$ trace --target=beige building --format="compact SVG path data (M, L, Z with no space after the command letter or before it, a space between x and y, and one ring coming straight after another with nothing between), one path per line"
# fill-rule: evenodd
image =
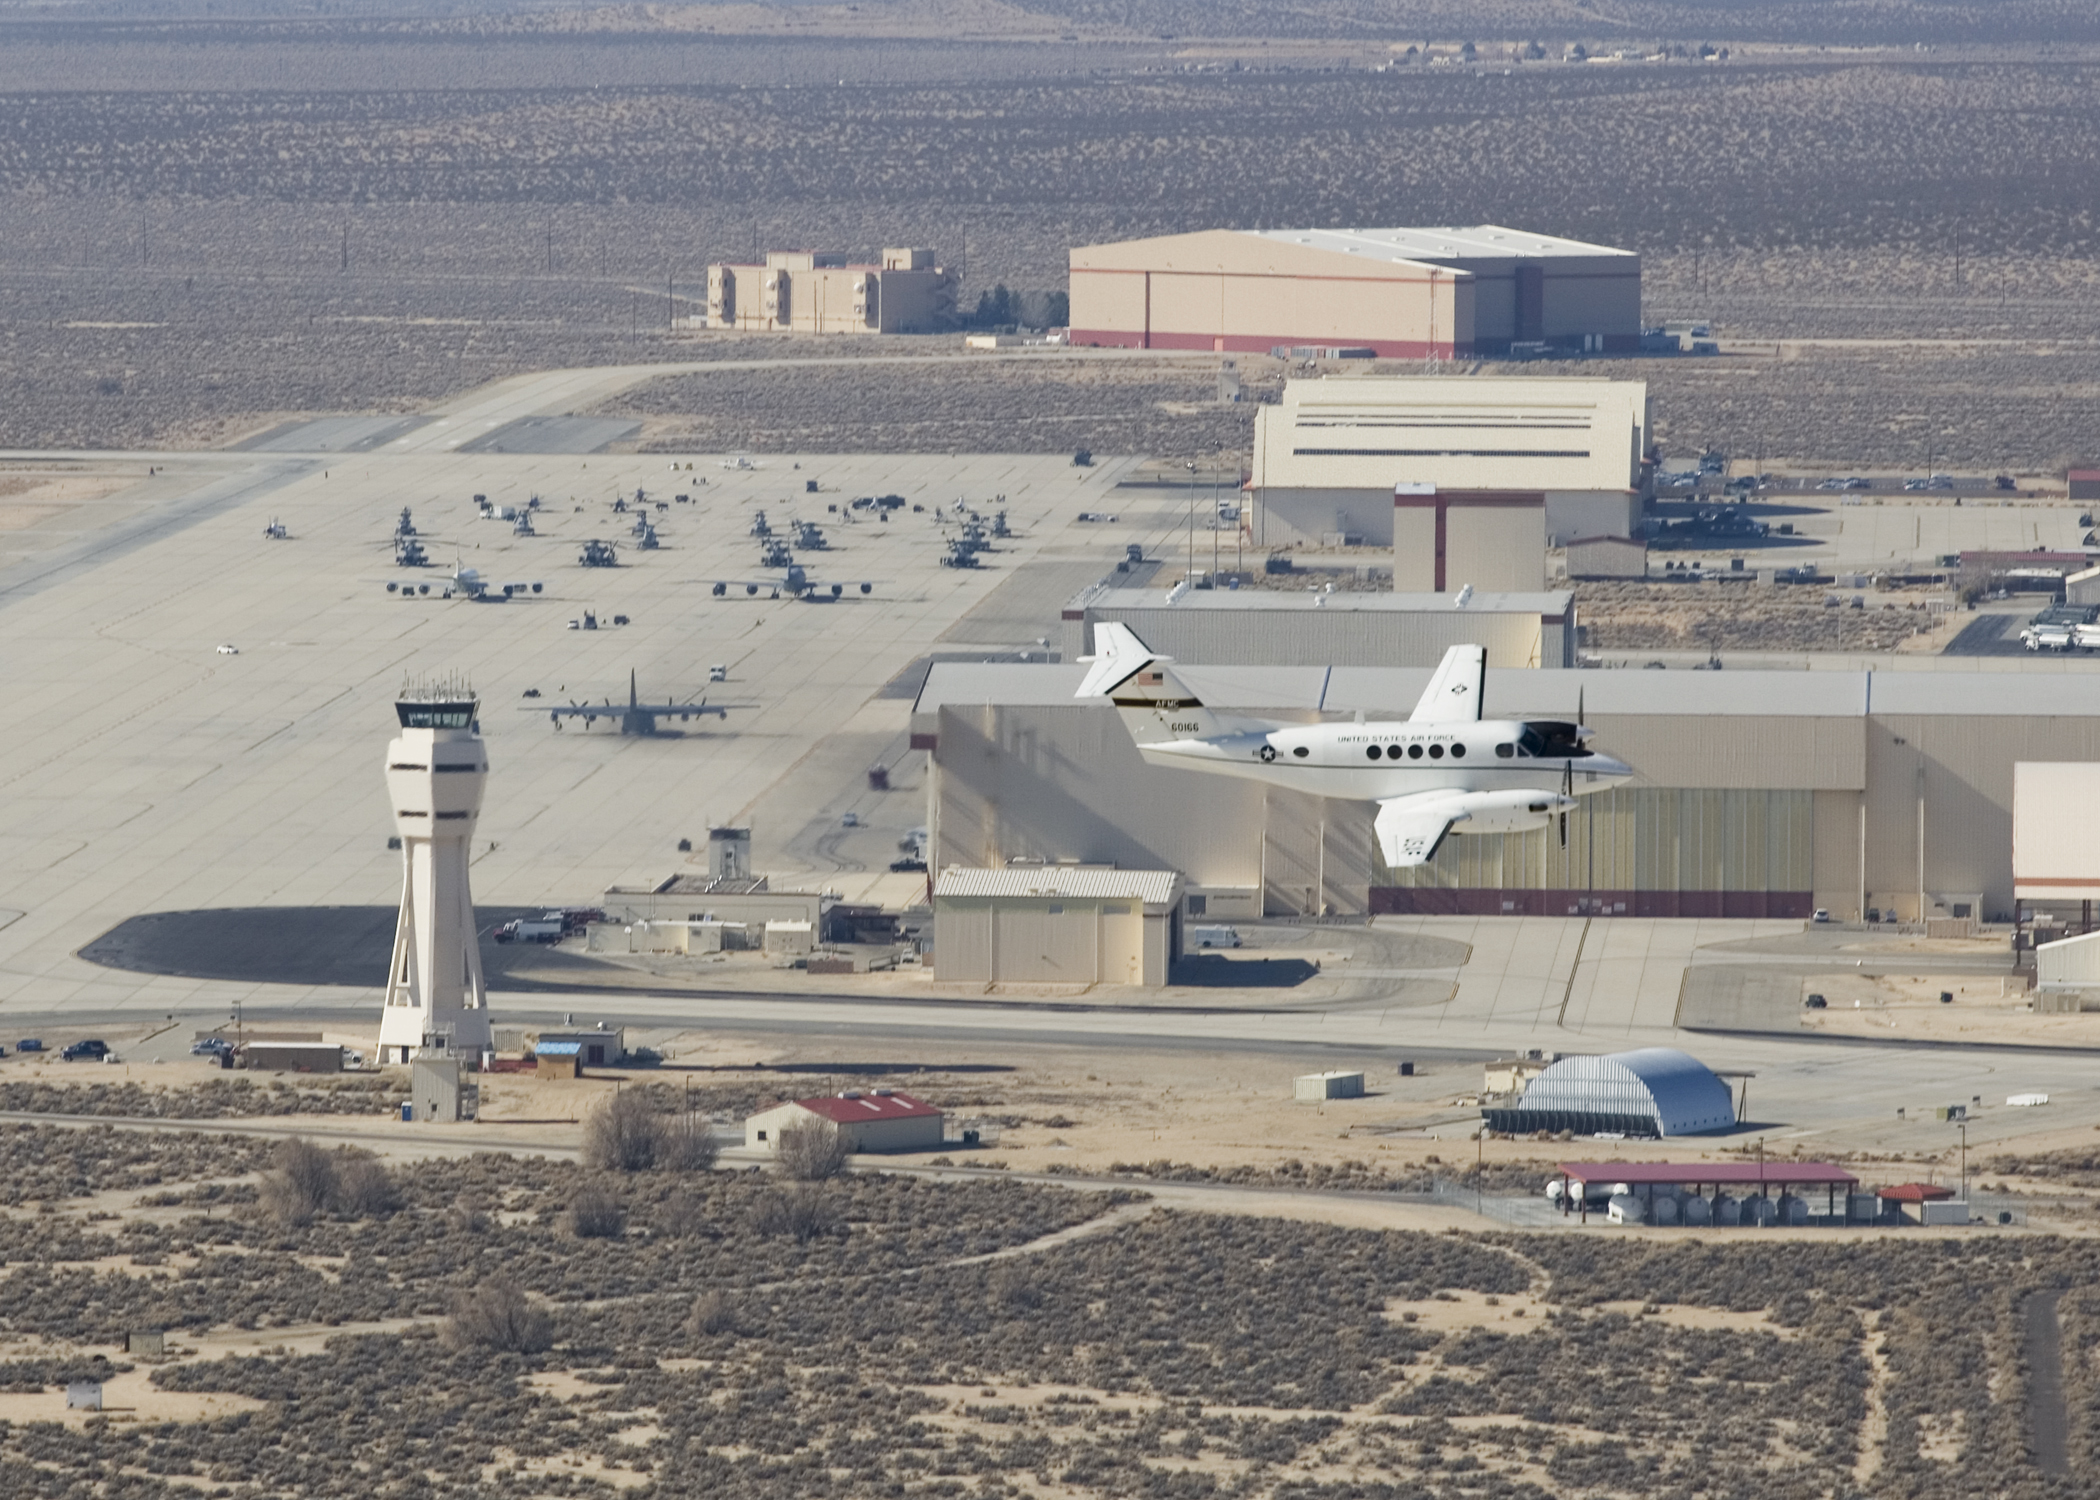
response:
M1170 871L1062 866L962 867L942 867L934 884L935 977L943 982L1163 986L1178 946L1180 879Z
M783 1131L815 1123L838 1133L849 1152L905 1152L940 1149L944 1136L944 1114L939 1108L887 1087L787 1102L746 1118L746 1148L771 1154L777 1151Z
M946 325L954 311L954 283L948 272L936 265L932 249L885 249L880 265L850 264L843 253L816 251L769 251L764 265L713 264L708 267L707 327L742 331L828 333L913 333L934 331Z
M1624 536L1599 536L1573 539L1566 543L1566 576L1571 580L1600 579L1644 579L1647 575L1647 545L1644 539Z
M1411 593L1459 591L1469 588L1502 591L1538 591L1544 588L1546 539L1545 496L1536 492L1442 491L1433 486L1404 484L1395 488L1393 524L1394 590Z
M1871 908L1901 916L1998 919L2014 912L2014 764L2025 761L2100 763L2100 679L2087 674L1909 671L1491 672L1487 683L1489 715L1572 720L1579 704L1601 747L1636 767L1635 783L1582 799L1562 848L1555 831L1449 839L1430 865L1390 872L1378 863L1371 834L1373 807L1144 764L1111 707L1073 700L1082 664L936 664L912 716L913 744L930 749L929 826L933 861L997 867L1017 858L1176 871L1211 911L1385 913L1807 918L1818 906L1848 920ZM1203 702L1219 710L1287 717L1406 716L1430 677L1428 668L1204 668Z
M1647 486L1648 394L1645 382L1564 378L1508 380L1449 377L1350 377L1288 381L1279 403L1257 411L1251 483L1253 539L1264 546L1310 543L1337 532L1362 536L1367 546L1396 544L1397 500L1408 494L1440 496L1445 507L1475 495L1483 505L1513 504L1516 496L1540 507L1544 546L1562 546L1574 538L1638 535ZM1475 577L1453 581L1503 589L1540 586Z
M1514 346L1631 353L1640 347L1640 258L1632 252L1490 225L1466 227L1247 231L1221 229L1075 248L1070 251L1071 340L1075 345L1255 352L1299 348L1389 358L1461 358L1508 351Z
M1173 658L1184 670L1219 664L1237 670L1322 663L1338 668L1435 667L1452 644L1484 644L1493 669L1574 666L1575 608L1571 592L1477 592L1459 609L1452 594L1360 592L1321 594L1275 590L1189 590L1172 601L1159 589L1114 588L1101 583L1077 595L1062 610L1060 652L1067 663L1093 652L1093 628L1104 621L1125 624L1155 651Z

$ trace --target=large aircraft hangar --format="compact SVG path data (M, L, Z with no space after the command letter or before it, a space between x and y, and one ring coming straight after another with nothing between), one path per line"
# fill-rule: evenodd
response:
M1846 920L1873 908L1905 918L2000 919L2013 913L2012 804L2016 761L2100 762L2100 683L2080 676L1902 671L1757 672L1490 671L1487 715L1585 721L1598 731L1596 745L1635 767L1635 783L1586 797L1559 832L1449 838L1429 865L1388 872L1373 851L1373 805L1324 800L1259 783L1146 766L1107 702L1072 698L1086 668L1075 664L939 664L932 668L914 708L912 743L931 752L929 823L935 867L1071 862L1178 871L1209 915L1396 913L1807 918L1819 906ZM1363 712L1375 719L1404 719L1431 676L1424 668L1185 666L1180 674L1210 708L1306 722Z

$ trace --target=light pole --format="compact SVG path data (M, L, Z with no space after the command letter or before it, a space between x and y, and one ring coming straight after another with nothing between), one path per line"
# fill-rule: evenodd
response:
M1966 1182L1966 1119L1959 1122L1960 1134L1960 1175L1961 1197L1965 1212L1968 1201Z
M1184 466L1189 475L1189 495L1187 559L1185 579L1192 587L1194 554L1193 549L1194 515L1194 476L1196 465L1194 461L1184 461Z

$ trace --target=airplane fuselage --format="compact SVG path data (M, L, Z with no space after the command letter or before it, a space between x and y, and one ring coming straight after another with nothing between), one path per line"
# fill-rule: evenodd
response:
M1377 801L1428 792L1451 791L1513 794L1487 826L1474 826L1472 832L1516 832L1547 825L1564 791L1578 797L1624 783L1634 774L1627 764L1520 721L1417 724L1401 721L1296 725L1138 744L1146 763L1246 778L1322 797ZM1546 795L1530 800L1520 794L1534 792ZM1179 727L1166 715L1166 730Z

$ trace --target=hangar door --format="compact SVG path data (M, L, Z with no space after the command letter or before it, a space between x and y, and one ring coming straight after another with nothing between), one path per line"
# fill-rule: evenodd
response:
M995 982L1092 984L1099 978L1099 920L1093 903L1054 902L994 906L992 973Z

